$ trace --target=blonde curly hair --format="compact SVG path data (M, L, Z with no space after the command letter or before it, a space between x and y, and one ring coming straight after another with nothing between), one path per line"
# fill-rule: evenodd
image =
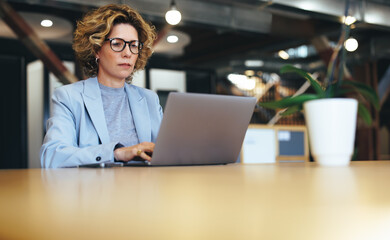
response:
M133 26L138 33L139 41L143 43L143 47L138 56L133 72L144 69L148 59L153 54L152 45L156 37L155 27L147 23L138 12L127 5L109 4L96 9L87 13L83 18L83 19L77 22L77 27L74 33L73 48L75 52L76 56L80 63L86 76L91 77L97 76L98 70L98 65L95 58L96 54L101 48L106 38L110 33L115 24L123 23L127 23ZM131 83L133 74L131 74L126 80Z

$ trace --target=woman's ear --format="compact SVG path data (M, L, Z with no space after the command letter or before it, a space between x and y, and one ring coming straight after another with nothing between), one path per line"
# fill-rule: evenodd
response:
M97 52L95 55L95 61L96 65L99 65L99 55Z
M95 61L98 66L100 58L99 56L99 53L96 53L95 56Z

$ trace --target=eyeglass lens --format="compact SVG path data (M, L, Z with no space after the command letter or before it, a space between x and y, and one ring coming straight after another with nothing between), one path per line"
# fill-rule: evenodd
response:
M115 39L110 39L110 45L112 50L116 52L120 52L123 51L126 46L126 43L129 44L130 51L134 54L138 54L140 51L142 47L139 41L137 40L130 41L128 42L122 39L118 38L113 38Z

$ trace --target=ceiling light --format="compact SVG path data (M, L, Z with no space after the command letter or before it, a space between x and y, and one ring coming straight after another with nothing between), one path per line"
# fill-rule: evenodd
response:
M351 37L352 38L347 39L344 44L346 50L350 52L351 52L355 51L358 47L358 41L355 39Z
M289 58L289 54L285 51L284 50L280 50L278 53L279 57L285 60L287 60Z
M181 15L180 11L177 10L176 5L174 0L172 0L170 7L170 10L166 12L165 17L166 21L171 25L177 25L181 20Z
M342 18L342 22L346 24L346 25L350 25L356 22L356 18L352 16L346 16L348 17L343 16Z
M244 63L246 67L260 67L264 66L264 61L260 60L246 60Z
M54 24L53 23L51 20L47 19L43 20L42 20L40 24L42 25L40 26L46 27L50 27Z
M179 38L175 35L169 35L167 38L167 42L171 43L175 43L178 42Z

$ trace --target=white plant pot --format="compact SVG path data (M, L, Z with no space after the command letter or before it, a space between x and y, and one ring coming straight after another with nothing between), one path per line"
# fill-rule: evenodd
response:
M356 99L330 98L328 99L311 100L304 103L304 109L305 119L308 130L311 153L315 161L322 166L347 166L350 162L353 153L355 137L356 127L357 111L358 103Z

